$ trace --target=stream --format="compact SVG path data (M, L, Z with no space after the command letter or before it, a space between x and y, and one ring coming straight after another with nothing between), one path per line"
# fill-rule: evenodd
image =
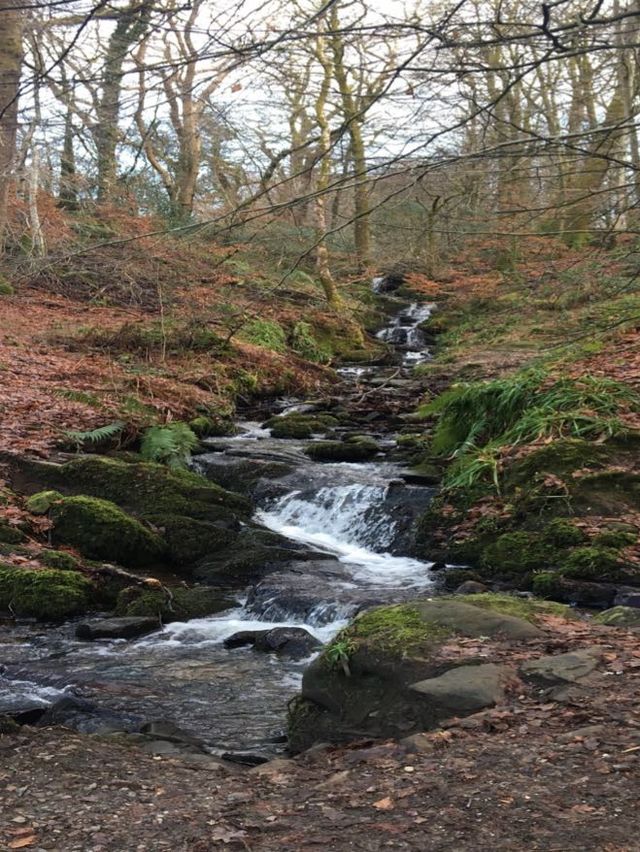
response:
M283 749L286 705L299 689L303 670L311 659L295 661L246 648L226 649L222 642L236 631L295 625L305 628L325 644L365 605L403 600L433 585L430 564L408 557L411 526L432 497L433 489L411 483L402 467L386 459L364 463L324 463L311 461L303 452L306 441L273 438L259 423L242 422L235 437L211 439L208 453L198 456L194 466L206 475L209 467L243 458L287 462L291 472L257 491L256 522L318 553L315 559L270 575L238 599L238 606L212 617L168 624L163 630L136 641L76 641L73 621L54 627L25 623L0 628L0 713L23 711L50 706L66 695L85 700L98 707L98 713L79 715L74 727L86 731L135 730L146 720L171 720L200 739L214 753L255 750L268 755ZM403 307L378 337L393 346L398 355L393 366L347 365L337 370L345 395L360 399L377 390L391 398L411 376L412 367L430 357L420 325L430 315L431 305L415 304ZM369 427L384 448L393 448L393 435L385 424ZM301 409L307 402L292 400L281 403L280 413Z

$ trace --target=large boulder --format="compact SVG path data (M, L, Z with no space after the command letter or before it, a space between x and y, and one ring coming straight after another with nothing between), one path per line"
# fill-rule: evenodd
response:
M462 669L441 649L459 637L487 637L498 642L518 643L542 639L545 630L536 623L545 615L567 609L547 602L523 600L502 595L475 595L464 599L448 598L420 600L398 605L381 607L364 612L326 648L304 673L301 696L291 704L289 718L290 747L295 751L302 750L319 741L344 742L363 736L401 737L436 726L447 717L466 715L500 700L511 671L481 657L464 656Z
M0 565L0 610L19 616L33 617L45 620L57 620L83 613L88 609L93 589L89 580L78 572L50 569L43 570L20 568L9 565Z
M52 537L55 543L71 545L79 550L84 556L98 560L115 561L127 567L136 568L156 565L166 560L166 546L162 538L110 501L93 497L75 496L58 501L51 509L50 516L53 523Z
M602 612L597 615L593 619L596 623L612 627L631 628L640 628L640 608L633 606L628 606L618 605Z
M210 588L202 586L196 586L192 588L178 587L157 589L133 586L123 589L118 595L116 607L117 614L124 617L151 618L165 622L184 621L194 618L203 618L231 608L237 605L236 601L222 594L218 588Z

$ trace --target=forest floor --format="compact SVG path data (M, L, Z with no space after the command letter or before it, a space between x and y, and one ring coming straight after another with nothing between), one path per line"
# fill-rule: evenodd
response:
M633 852L640 849L637 833L637 792L640 779L640 719L637 706L640 666L636 632L569 622L552 641L555 652L595 644L603 654L604 667L588 685L570 688L562 698L537 690L514 691L504 704L401 742L359 742L347 748L316 748L291 760L279 759L250 770L210 759L192 760L147 755L107 737L86 736L58 728L28 729L0 737L0 841L5 849L154 852L159 849L205 852L212 849L235 849L259 852L322 850L399 850L467 852L506 850ZM548 650L549 638L528 644L526 653Z

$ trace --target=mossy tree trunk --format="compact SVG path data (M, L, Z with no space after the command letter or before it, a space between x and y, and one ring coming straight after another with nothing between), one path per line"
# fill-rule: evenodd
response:
M0 184L0 253L2 253L7 222L9 194L12 181L16 149L19 85L22 63L22 50L23 17L18 5L10 0L0 0Z

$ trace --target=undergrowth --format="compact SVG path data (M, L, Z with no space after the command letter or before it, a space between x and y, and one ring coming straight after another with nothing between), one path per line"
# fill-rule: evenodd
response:
M433 437L432 450L434 454L451 456L455 461L449 470L445 482L448 487L470 487L480 480L490 479L499 491L499 458L506 449L541 440L567 437L591 440L603 440L628 431L620 417L623 411L640 411L640 398L630 386L610 379L588 375L579 379L550 377L544 371L535 369L506 378L483 382L457 384L419 410L422 416L439 415L439 420Z

